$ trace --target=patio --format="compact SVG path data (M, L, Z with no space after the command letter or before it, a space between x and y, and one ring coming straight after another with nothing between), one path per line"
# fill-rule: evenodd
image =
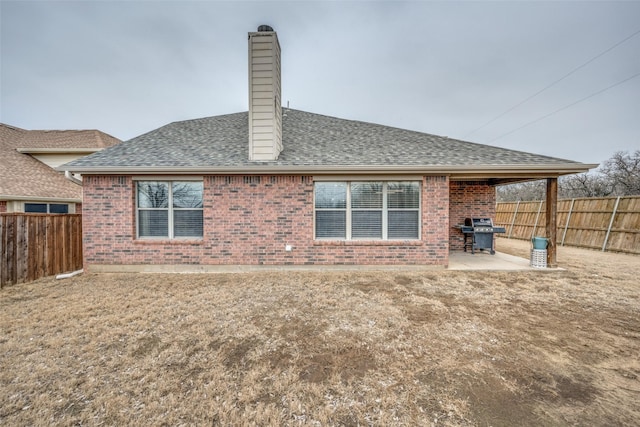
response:
M477 252L473 254L469 252L451 252L449 256L449 270L480 270L503 271L511 270L512 271L535 270L551 270L547 268L531 268L529 259L519 257L496 251L494 255L484 252Z

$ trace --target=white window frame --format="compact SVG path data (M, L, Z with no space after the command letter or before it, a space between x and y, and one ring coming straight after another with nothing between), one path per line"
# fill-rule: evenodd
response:
M27 211L27 205L46 205L46 214L53 214L60 215L69 214L73 213L71 207L69 203L44 202L31 201L27 201L22 204L22 211L26 213L32 213ZM67 213L51 213L51 205L67 206Z
M314 185L313 212L314 212L313 225L314 240L366 241L367 240L376 241L421 240L422 230L422 181L414 179L392 180L355 180L315 180ZM418 215L418 224L417 237L413 238L388 238L388 213L390 212L403 211L417 211ZM378 211L382 210L382 238L366 237L352 237L352 213L355 211ZM419 194L418 208L388 208L388 184L397 182L417 183L419 187L418 196ZM382 208L352 208L351 203L351 194L352 184L370 183L373 182L382 183ZM345 221L345 238L333 237L316 237L316 211L344 211L346 216ZM346 184L346 208L316 208L316 194L315 183L335 183Z
M165 179L156 179L150 177L148 178L137 178L133 180L135 187L136 233L136 239L147 240L187 240L202 239L204 234L204 217L203 220L203 226L202 235L198 236L183 236L175 237L174 226L174 211L202 211L204 216L204 206L200 208L177 208L173 207L173 184L183 182L203 182L203 179ZM143 208L139 207L139 197L138 184L141 182L166 183L168 186L168 193L167 208ZM166 236L140 236L140 211L168 211L167 216L167 224L168 228ZM202 197L204 202L204 185Z

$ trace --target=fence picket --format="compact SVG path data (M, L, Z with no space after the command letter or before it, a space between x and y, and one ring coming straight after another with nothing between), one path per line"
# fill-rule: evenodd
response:
M51 275L82 269L81 214L58 215L13 213L1 213L0 218L0 288L6 285L30 281L44 276Z
M610 251L640 254L640 196L627 196L623 197L593 198L578 198L561 200L564 206L562 213L567 215L564 221L558 221L557 228L557 239L561 239L558 243L564 246L575 246ZM538 229L539 219L543 214L534 215L518 216L518 227L514 227L506 218L515 217L517 212L513 212L515 203L510 202L498 202L495 210L502 213L502 222L496 221L496 225L510 228L509 235L497 237L529 240L532 228L534 233ZM540 212L542 201L530 201L518 203L518 210L531 213ZM567 211L565 206L570 203ZM544 234L541 227L539 232Z

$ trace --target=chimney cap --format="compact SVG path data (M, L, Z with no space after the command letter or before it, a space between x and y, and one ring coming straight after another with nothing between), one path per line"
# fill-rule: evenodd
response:
M260 25L257 30L259 32L272 32L274 31L272 27L268 25Z

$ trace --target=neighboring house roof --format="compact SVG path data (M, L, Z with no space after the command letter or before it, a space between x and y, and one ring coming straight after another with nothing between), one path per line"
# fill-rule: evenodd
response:
M111 146L120 141L102 132L92 130L70 131L58 131L26 130L0 123L0 200L28 200L32 199L80 201L82 197L82 186L73 182L60 173L25 152L94 152L99 149Z
M572 161L479 144L418 132L358 121L348 120L291 109L283 109L282 151L276 161L248 161L248 113L244 112L172 123L123 143L69 163L59 168L84 173L160 173L164 172L203 173L423 173L441 173L469 177L479 174L505 177L521 173L558 174L583 172L594 166Z
M25 130L13 127L21 131L21 137L13 142L15 147L23 152L32 151L36 152L51 151L76 151L80 150L97 151L117 144L121 142L119 139L98 130ZM0 124L3 128L8 126Z

